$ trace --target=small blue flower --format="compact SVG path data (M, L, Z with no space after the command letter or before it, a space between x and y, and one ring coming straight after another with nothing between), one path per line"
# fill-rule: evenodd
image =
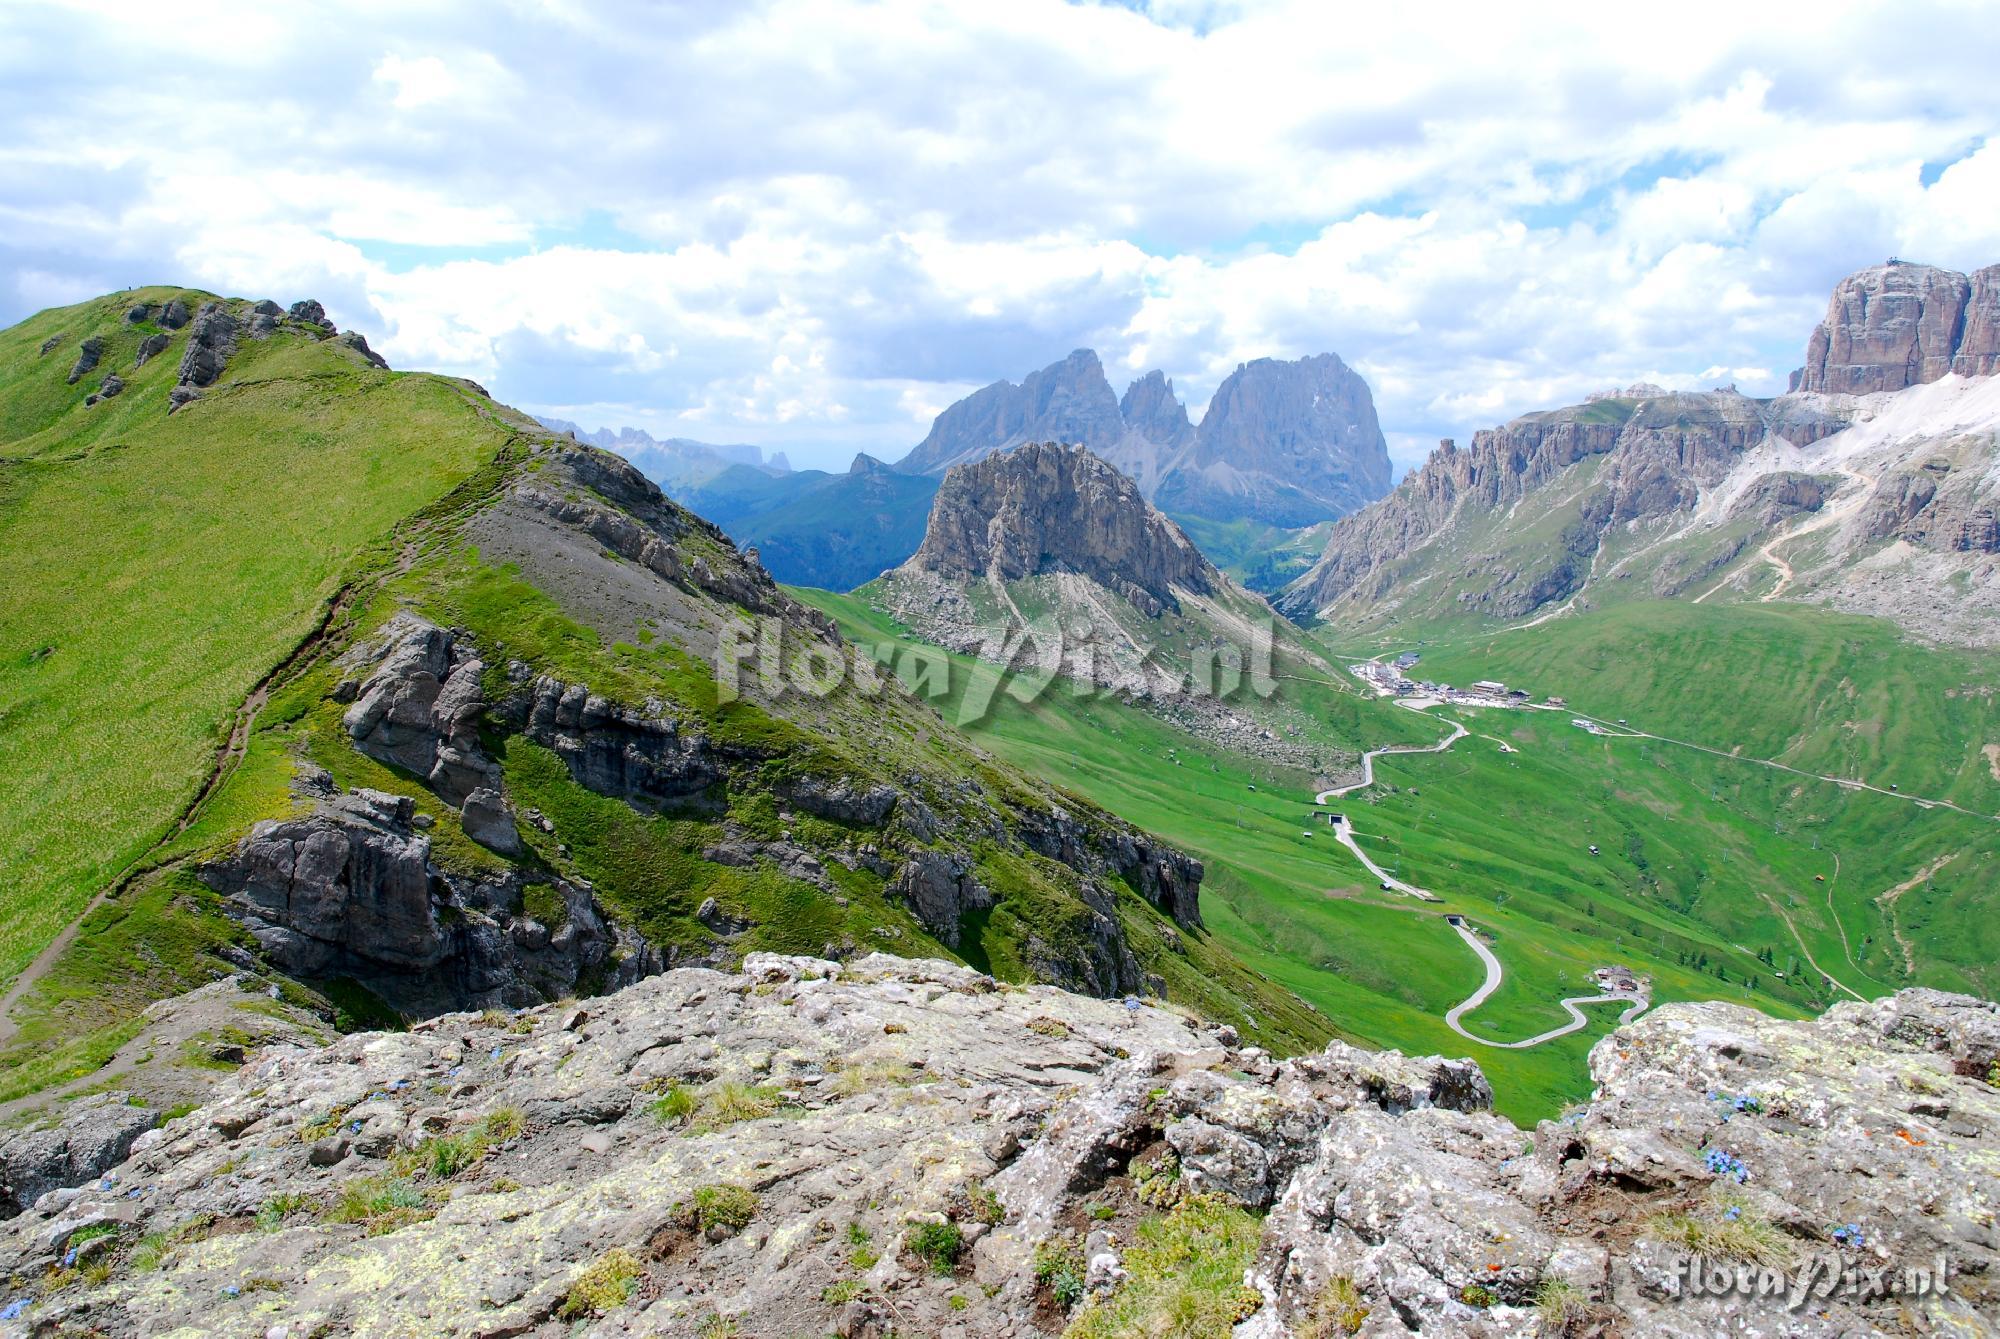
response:
M1724 1216L1726 1220L1735 1221L1741 1217L1741 1206L1737 1205L1732 1205L1725 1212Z
M240 1296L240 1288L235 1285L223 1285L220 1290L222 1295L233 1298Z
M357 1133L361 1131L363 1127L363 1122L357 1118L348 1122L348 1127L351 1132Z
M77 1256L77 1252L75 1248L71 1248L65 1254L63 1258L63 1266L66 1268L73 1267L76 1262Z
M4 1308L0 1308L0 1320L9 1320L16 1319L22 1316L31 1304L30 1298L19 1298L7 1304Z
M1731 1178L1740 1184L1748 1181L1748 1168L1735 1156L1719 1148L1711 1148L1705 1153L1704 1164L1710 1172L1716 1175Z
M491 1052L491 1058L497 1060L501 1057L502 1049L500 1046L495 1046Z

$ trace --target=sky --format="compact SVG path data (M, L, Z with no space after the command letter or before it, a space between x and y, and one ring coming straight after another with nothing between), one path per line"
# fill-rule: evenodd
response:
M795 465L843 469L857 449L893 460L922 438L936 412L971 389L1095 347L1116 388L1157 366L1198 416L1217 383L1244 360L1336 351L1369 381L1399 471L1446 438L1633 381L1778 393L1840 276L1893 255L1967 270L2000 260L2000 6L1967 3L1356 6L1306 3L596 3L592 0L178 5L10 0L0 7L0 323L127 285L176 282L247 297L317 298L396 365L475 377L502 401L583 424L783 448Z

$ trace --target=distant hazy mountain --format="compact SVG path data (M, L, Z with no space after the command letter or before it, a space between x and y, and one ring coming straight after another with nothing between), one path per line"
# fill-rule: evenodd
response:
M572 421L546 417L538 420L554 431L571 433L579 442L618 452L665 489L710 479L731 466L744 466L770 474L787 474L792 469L783 451L766 452L752 444L713 444L685 438L655 439L639 428L585 430Z
M928 436L895 468L929 475L1026 442L1057 441L1082 445L1135 481L1144 496L1171 514L1221 521L1250 520L1292 529L1347 514L1388 491L1391 470L1368 386L1333 353L1291 361L1262 359L1240 366L1219 388L1200 426L1193 426L1168 380L1156 370L1132 383L1122 400L1115 398L1096 353L1084 348L1016 383L999 381L952 405L937 417Z
M1728 388L1694 394L1641 385L1479 432L1465 449L1447 441L1387 498L1335 524L1321 559L1280 597L1280 608L1364 631L1472 618L1514 620L1635 598L1681 598L1705 602L1794 600L1891 617L1930 639L2000 645L2000 377L2000 266L1968 275L1894 262L1843 279L1787 395L1759 401Z
M925 521L939 481L928 477L898 473L863 453L843 475L814 470L777 474L736 464L700 483L666 488L677 501L719 525L741 546L757 548L762 563L778 580L792 584L845 591L870 580L907 559L923 540Z

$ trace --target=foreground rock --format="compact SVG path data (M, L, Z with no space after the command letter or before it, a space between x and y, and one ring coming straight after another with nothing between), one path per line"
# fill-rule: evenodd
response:
M584 1007L441 1017L408 1034L353 1035L323 1050L267 1049L199 1110L137 1139L131 1159L88 1189L48 1194L0 1236L1 1268L24 1280L22 1323L108 1333L563 1334L596 1317L591 1334L1029 1335L1059 1332L1079 1308L1117 1304L1138 1221L1190 1202L1265 1211L1260 1240L1220 1302L1239 1334L1857 1334L1977 1331L1992 1305L2000 1093L1988 1082L2000 1043L1993 1004L1921 990L1791 1023L1723 1004L1666 1005L1593 1050L1594 1103L1527 1136L1489 1111L1490 1089L1472 1063L1332 1047L1282 1064L1182 1015L997 984L963 967L874 957L851 963L751 955L742 974L676 970ZM1832 1291L1788 1310L1784 1297L1677 1297L1677 1255L1691 1236L1721 1251L1751 1243L1775 1265L1825 1258L1882 1281L1911 1266L1944 1271L1945 1293L1875 1298Z

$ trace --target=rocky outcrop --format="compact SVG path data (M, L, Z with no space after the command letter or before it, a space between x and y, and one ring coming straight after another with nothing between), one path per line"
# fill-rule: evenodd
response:
M1023 843L1036 853L1083 872L1120 879L1175 922L1195 929L1202 926L1197 893L1205 872L1203 863L1136 830L1110 830L1083 823L1060 807L1024 812L1017 823Z
M478 737L479 723L487 704L482 679L485 667L471 647L451 631L414 615L399 612L377 634L341 657L348 669L369 668L365 678L350 677L335 688L335 699L351 703L343 716L344 727L360 752L419 776L452 805L460 805L477 789L498 789L499 769L484 753Z
M1144 501L1135 484L1082 447L1034 443L953 469L938 491L923 544L905 566L951 580L982 579L1019 580L1048 570L1081 573L1125 598L1151 617L1179 606L1175 589L1204 594L1220 585L1220 575L1176 526Z
M1125 429L1120 409L1094 350L1078 349L1062 361L1028 375L1018 384L1000 380L957 402L939 414L926 438L897 464L905 472L942 474L954 466L1030 441L1058 441L1102 450L1117 444Z
M447 1016L402 1034L348 1036L321 1050L271 1049L220 1085L206 1107L145 1134L104 1184L49 1195L0 1231L0 1269L34 1278L92 1236L114 1269L57 1276L26 1308L29 1324L123 1336L266 1322L243 1279L286 1316L346 1333L538 1334L596 1309L606 1331L692 1335L721 1315L741 1333L1028 1335L1054 1332L1130 1283L1123 1261L1143 1220L1241 1210L1256 1244L1198 1301L1225 1316L1209 1333L1255 1339L1360 1332L1372 1335L1979 1333L1995 1302L1994 1175L1985 1147L2000 1130L2000 1093L1986 1080L2000 1043L1993 1004L1921 990L1787 1022L1721 1003L1663 1005L1592 1049L1593 1100L1526 1133L1490 1111L1491 1091L1471 1061L1361 1051L1342 1043L1283 1062L1184 1015L999 984L964 967L875 957L846 963L751 954L741 974L674 970L580 1009L532 1008L515 1019ZM769 1097L724 1126L708 1104L752 1084ZM156 1273L116 1267L144 1238L169 1233ZM586 1297L574 1285L603 1260L618 1260L620 1285ZM1804 1309L1788 1300L1793 1279L1832 1280ZM1868 1288L1921 1268L1941 1289ZM385 1206L359 1230L331 1206L367 1206ZM275 1231L233 1230L276 1202ZM1688 1241L1712 1242L1689 1286ZM1720 1291L1752 1248L1747 1287ZM428 1157L448 1137L465 1157Z
M1160 486L1154 500L1163 508L1224 521L1247 517L1282 526L1304 526L1352 512L1389 491L1391 467L1367 383L1335 354L1326 353L1291 361L1262 358L1240 366L1219 386L1198 428L1192 453Z
M1968 276L1932 266L1893 261L1849 275L1836 286L1827 314L1809 340L1804 367L1793 375L1793 391L1858 394L1892 391L1934 381L1950 373L1969 376L1989 375L2000 367L2000 267L1988 267Z
M97 367L101 359L105 344L101 337L91 336L83 340L79 346L78 356L67 378L68 383L73 385Z
M500 718L529 739L556 753L577 783L594 792L650 809L685 805L724 779L723 761L712 752L704 735L683 729L678 719L659 702L635 709L591 692L587 686L531 673L525 665L515 664L508 671L518 684L503 706Z
M371 366L381 370L389 370L389 366L385 359L370 347L364 335L357 331L348 331L339 335L336 342L352 350Z
M416 826L412 799L364 789L341 793L322 774L307 771L299 784L310 810L301 817L258 823L232 854L204 865L201 875L279 969L308 978L353 977L413 1017L479 1005L525 1005L575 992L582 985L621 985L661 968L660 957L634 932L612 927L586 888L546 877L564 914L560 925L539 922L524 907L531 878L516 868L497 875L460 873L435 865L430 838Z
M1762 527L1770 527L1802 512L1817 512L1824 504L1829 492L1828 481L1816 476L1795 471L1777 471L1760 477L1739 495L1730 508L1731 516L1750 516Z
M862 785L847 777L831 781L806 775L787 783L781 792L791 803L817 817L838 822L869 827L878 827L885 823L895 809L899 796L894 788L884 784Z
M287 317L292 323L305 327L316 328L325 335L332 335L336 328L328 318L323 305L316 300L304 299L293 303L287 312Z
M142 367L154 357L165 351L170 342L170 336L163 332L157 332L144 338L139 345L135 356L134 369Z
M952 948L959 946L963 918L969 912L993 906L993 894L974 877L970 860L959 854L920 849L910 856L889 886L889 894L905 904L933 935Z
M156 322L168 331L176 330L188 324L191 318L187 307L181 299L175 298L162 305L161 311Z
M119 1090L80 1098L66 1105L54 1123L0 1134L0 1217L14 1217L48 1193L95 1178L125 1161L137 1137L158 1125L159 1114Z
M176 408L198 397L200 390L213 384L221 375L235 347L238 322L230 307L219 301L211 301L203 304L191 323L188 337L177 372L176 385L170 393L170 408Z

